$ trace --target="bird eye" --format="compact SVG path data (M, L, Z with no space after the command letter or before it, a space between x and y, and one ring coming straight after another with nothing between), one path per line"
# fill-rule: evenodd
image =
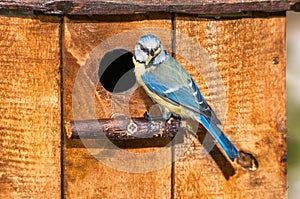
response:
M152 48L150 51L150 55L153 56L154 56L155 52Z
M140 48L142 51L147 53L148 55L149 53L148 49L144 47L144 46L140 44Z

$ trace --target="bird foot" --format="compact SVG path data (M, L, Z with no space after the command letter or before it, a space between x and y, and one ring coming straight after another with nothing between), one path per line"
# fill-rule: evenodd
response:
M164 132L161 128L160 131L157 133L152 136L154 137L163 137L163 134Z
M171 124L173 120L177 120L179 123L179 127L182 127L182 122L181 117L174 114L169 115L171 116L166 120L166 123Z
M144 114L144 118L148 120L147 133L147 134L151 133L151 129L152 121L160 121L164 120L162 121L166 120L161 116L157 116L153 117L152 116L147 113L149 112L145 112ZM163 132L162 129L159 133L152 135L155 137L162 137Z
M177 120L179 124L178 128L182 127L182 122L181 117L174 114L170 114L167 118L167 120L165 117L161 116L151 117L152 116L147 113L149 112L145 112L144 114L144 118L148 120L147 133L151 133L151 127L152 121L160 121L164 122L169 125L175 120ZM163 130L160 130L158 133L154 134L154 137L162 137L164 132Z

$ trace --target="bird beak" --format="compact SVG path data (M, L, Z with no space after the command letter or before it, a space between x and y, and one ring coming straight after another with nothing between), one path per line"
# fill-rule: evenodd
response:
M148 65L153 58L154 56L149 55L145 63L146 67Z
M154 53L154 55L149 55L145 63L146 66L149 64L151 60L155 57L161 52L161 48L158 48Z

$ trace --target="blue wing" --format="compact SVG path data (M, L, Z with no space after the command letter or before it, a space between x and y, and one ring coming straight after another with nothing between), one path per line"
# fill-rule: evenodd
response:
M166 100L170 102L170 101L174 104L179 105L183 105L187 107L187 108L191 108L195 106L194 101L194 99L187 89L184 87L179 87L181 86L175 87L169 87L169 85L167 85L159 81L156 77L151 74L153 73L145 73L142 77L143 80L146 85L150 90Z
M220 122L213 111L207 103L201 93L198 87L193 80L187 73L183 68L179 67L177 62L172 62L165 65L156 68L161 71L155 71L156 69L152 71L147 72L142 75L142 79L149 90L153 92L165 100L174 105L182 106L192 111L196 114L197 121L203 125L206 129L221 146L231 160L240 156L236 148L226 136L219 128L216 124L219 124ZM175 67L171 68L170 65L175 63Z
M207 118L200 114L199 117L199 121L197 122L200 122L212 136L221 146L224 150L228 156L232 161L236 158L239 158L239 153L235 146L234 145L219 128L218 126L208 120Z
M203 114L216 124L220 124L220 122L211 108L207 103L193 79L190 76L185 85L184 83L172 85L166 81L162 81L156 77L153 73L149 72L143 75L142 78L147 87L153 92L165 100L175 105L180 105L196 113Z

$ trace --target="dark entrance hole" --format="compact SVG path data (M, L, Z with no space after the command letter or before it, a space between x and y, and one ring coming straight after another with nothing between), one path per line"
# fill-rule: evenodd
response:
M132 57L133 55L130 51L123 49L116 49L106 53L100 61L98 74L100 82L104 88L110 92L116 93L123 92L129 89L135 84L136 80L134 73L134 65L132 61Z

